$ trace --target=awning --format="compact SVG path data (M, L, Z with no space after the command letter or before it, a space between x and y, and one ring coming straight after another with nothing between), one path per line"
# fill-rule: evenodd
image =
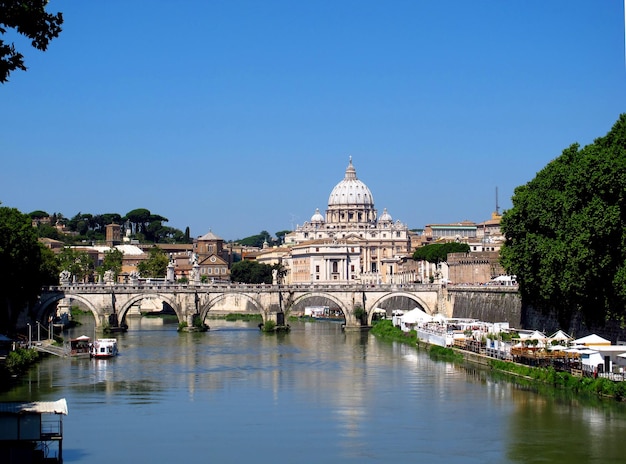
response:
M51 402L6 402L0 403L0 413L18 414L23 413L55 414L67 415L68 411L66 399L62 399Z

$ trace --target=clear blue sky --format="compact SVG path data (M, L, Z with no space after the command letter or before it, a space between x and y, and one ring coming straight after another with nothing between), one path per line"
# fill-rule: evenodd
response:
M359 178L371 189L380 215L385 207L393 217L417 229L427 224L487 220L495 208L497 187L501 209L510 208L514 188L525 183L572 143L587 144L606 134L626 107L626 72L622 0L394 0L272 1L205 0L107 1L51 0L48 11L65 13L63 31L44 54L19 41L16 46L26 55L27 72L16 71L0 89L0 202L26 213L39 209L71 217L79 212L97 214L145 208L170 219L168 225L198 236L210 230L227 240L288 229L309 219L317 207L324 213L331 190L342 178L351 155Z

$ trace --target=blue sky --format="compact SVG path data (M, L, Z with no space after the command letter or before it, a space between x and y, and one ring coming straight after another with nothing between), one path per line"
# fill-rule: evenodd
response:
M26 213L39 209L71 217L79 212L97 214L146 208L169 219L169 225L199 236L210 230L227 240L287 229L310 219L316 208L325 211L331 190L342 179L351 155L359 178L370 187L380 215L385 207L393 217L417 229L427 224L487 220L495 208L497 187L500 209L510 208L514 188L525 183L572 143L587 144L606 134L626 107L626 67L624 45L624 6L620 0L524 0L258 1L223 0L78 2L74 0L52 0L47 9L64 13L63 31L44 54L17 40L16 45L25 55L28 72L14 72L0 90L0 202Z

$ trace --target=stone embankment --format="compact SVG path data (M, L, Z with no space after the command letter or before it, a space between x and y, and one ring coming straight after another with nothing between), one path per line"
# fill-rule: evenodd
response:
M451 286L446 290L452 312L451 317L476 319L487 322L508 322L511 327L522 327L522 306L517 287L485 286Z

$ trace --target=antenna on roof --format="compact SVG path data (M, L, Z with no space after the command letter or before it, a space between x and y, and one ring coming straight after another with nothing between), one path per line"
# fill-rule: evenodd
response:
M299 217L292 213L291 214L291 229L292 231L295 230L294 221L298 219Z
M496 198L495 196L496 202L496 209L495 207L496 214L500 215L499 214L499 210L498 197L498 188L496 185L496 191L495 189Z

